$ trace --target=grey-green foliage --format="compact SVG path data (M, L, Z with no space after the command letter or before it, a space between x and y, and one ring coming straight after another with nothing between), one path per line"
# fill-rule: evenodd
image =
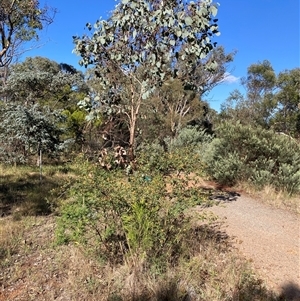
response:
M28 57L24 62L13 65L10 69L6 84L2 87L0 87L0 95L8 101L12 103L27 103L31 104L36 103L51 105L52 107L61 108L63 107L62 103L68 107L73 104L74 107L77 102L76 95L80 92L86 92L87 88L83 78L82 73L78 71L73 67L66 64L60 64L47 58L41 57Z
M0 124L0 161L8 163L24 163L33 155L37 154L40 150L44 153L53 156L63 149L65 144L61 142L60 137L62 130L59 126L59 122L61 122L63 117L59 112L52 112L48 107L40 108L37 104L31 107L27 107L18 105L3 105L0 108L0 114L2 122Z
M212 136L208 134L207 133L205 129L202 129L198 127L190 126L186 126L186 127L180 130L178 134L175 138L171 138L169 137L165 138L165 141L167 145L169 150L172 150L186 147L190 147L196 149L194 150L199 150L203 147L202 146L207 144L212 141Z
M214 179L221 184L231 185L236 183L236 182L240 177L243 166L243 162L240 158L239 154L236 151L232 150L232 152L227 153L223 148L223 139L215 138L208 146L203 154L203 159L205 163L205 169L208 175Z
M223 123L217 130L217 138L211 143L204 157L206 164L206 172L213 178L222 184L234 184L239 181L251 181L258 189L265 185L273 185L276 189L280 189L292 194L300 191L300 147L299 143L291 138L283 135L279 135L272 131L264 130L259 127L254 128L249 126L245 126L238 123L237 124Z
M169 68L179 61L186 61L186 65L194 66L197 60L205 58L213 48L211 36L218 33L218 27L213 17L217 12L217 6L211 0L201 1L151 1L147 0L131 1L122 0L117 6L108 20L98 20L94 26L95 30L91 38L87 36L80 37L74 37L75 47L75 52L83 56L79 64L87 66L91 64L96 64L104 88L115 84L109 80L107 72L118 71L125 74L136 72L140 66L147 66L139 80L148 88L145 92L149 89L149 84L153 84L153 78L158 82L162 82L168 73L177 76L175 69ZM87 23L87 27L91 30L92 26ZM212 61L208 67L213 67Z
M150 144L142 144L137 148L137 152L140 165L152 171L155 170L159 171L165 174L169 174L175 171L178 172L184 171L185 172L196 172L196 170L202 172L202 167L201 158L205 149L207 148L213 138L212 136L207 133L205 129L202 129L197 126L187 126L180 130L177 136L173 138L167 137L162 141L155 141Z
M146 143L140 144L137 148L137 152L139 159L140 164L144 167L148 168L150 170L163 170L167 169L168 163L166 159L166 151L163 146L157 141L155 141L151 143L152 144Z
M155 141L150 144L141 144L137 149L138 168L146 173L148 171L152 172L157 171L165 175L169 175L175 173L179 174L180 172L189 173L202 173L201 148L204 144L199 143L194 147L187 145L182 144L175 147L168 146L166 142L162 141Z
M123 114L130 129L130 146L134 147L137 122L141 106L145 100L149 98L152 92L166 80L170 79L179 78L186 87L202 89L198 85L197 79L194 75L196 68L201 62L203 68L212 70L218 67L214 60L205 60L208 54L213 50L215 45L212 41L212 37L219 34L216 16L217 12L217 4L212 4L211 0L184 1L122 0L117 6L108 20L100 20L96 22L92 36L74 37L75 48L74 52L81 56L80 64L86 66L95 65L95 73L102 88L101 92L91 96L80 103L84 107L84 102L95 104L94 109L103 110L107 113L116 114ZM187 68L178 68L182 64ZM91 25L87 24L88 29L92 29Z

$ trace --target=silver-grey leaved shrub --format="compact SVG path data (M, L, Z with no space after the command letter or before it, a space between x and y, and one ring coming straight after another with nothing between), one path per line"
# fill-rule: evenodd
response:
M202 129L198 127L192 126L188 126L181 129L176 137L174 138L169 137L165 138L165 141L167 145L169 150L170 150L187 147L195 148L195 150L201 148L202 145L206 145L207 143L211 142L213 137L207 133L205 129Z
M59 111L54 111L47 107L42 107L36 104L31 106L27 106L10 104L2 104L0 107L0 115L1 119L0 128L0 162L9 163L25 163L33 156L37 156L40 151L49 156L53 157L57 155L66 147L66 143L61 138L64 131L61 127L64 118Z
M270 130L265 130L259 127L244 126L239 123L234 124L230 123L223 123L216 131L217 137L211 143L207 149L203 157L206 165L206 171L209 176L221 184L228 185L233 185L240 181L245 181L250 183L259 189L266 185L271 185L277 190L281 190L290 194L294 194L300 192L300 146L297 141L287 136L279 134Z

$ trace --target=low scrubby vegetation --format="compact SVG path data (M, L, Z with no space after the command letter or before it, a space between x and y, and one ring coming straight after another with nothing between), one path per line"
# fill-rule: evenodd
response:
M216 129L216 138L209 144L204 156L204 160L206 164L206 172L208 176L223 185L239 185L246 186L255 192L265 190L273 191L280 195L286 199L292 199L300 193L300 145L298 141L292 137L257 127L256 128L238 123L224 123ZM297 212L297 204L293 202L293 210ZM268 198L267 194L264 198Z
M247 181L252 184L255 188L260 189L264 186L268 185L272 185L275 189L284 191L290 194L300 193L300 145L293 138L270 131L264 130L259 127L255 128L239 124L224 123L217 130L217 138L209 145L209 149L206 154L207 174L221 184L228 185L233 185L241 181Z
M53 288L59 296L61 290L66 298L92 300L187 300L280 300L272 293L267 291L262 280L256 277L249 263L242 259L231 246L230 238L220 231L218 219L203 209L213 205L210 197L212 190L200 188L199 180L208 176L221 185L235 185L243 181L256 189L271 187L290 196L299 196L299 164L294 164L299 158L299 146L296 141L273 133L236 124L224 124L216 130L214 137L194 127L183 128L176 138L166 138L164 143L156 141L150 144L141 144L137 149L135 161L130 163L130 167L113 165L114 155L108 155L112 168L105 168L96 160L81 154L71 162L54 166L44 165L42 171L37 167L22 166L16 167L1 166L1 210L6 222L0 224L2 270L11 269L16 256L23 254L24 260L42 249L32 247L36 236L43 241L43 256L55 259L50 266L44 265L43 269L55 270L62 282ZM45 222L39 222L39 231L31 216L44 215L43 219L51 221L51 233L43 229ZM4 286L11 281L3 271L0 281ZM71 269L73 274L66 274L65 269ZM39 286L46 285L40 278ZM264 177L265 172L271 177ZM84 268L78 266L80 261Z
M156 157L154 152L149 152L149 148L158 148L157 143L139 150L134 169L131 173L126 173L126 169L105 170L101 165L81 156L69 165L45 168L43 182L51 179L59 184L40 194L40 198L45 200L52 217L43 217L51 221L52 227L45 226L48 222L33 222L30 216L19 215L17 220L6 220L6 224L1 223L2 241L1 253L4 271L8 268L12 269L15 258L25 251L24 260L33 260L35 252L46 258L53 258L52 263L46 260L40 260L43 269L53 270L60 281L55 281L54 292L59 295L63 291L65 298L91 300L187 300L276 300L275 296L264 288L263 282L256 277L249 264L237 254L231 246L230 238L218 230L218 222L215 216L204 212L203 208L211 205L208 191L195 186L204 169L201 157L197 151L179 146L168 152L163 151ZM20 173L14 175L15 181L28 173L30 169L24 167ZM3 271L0 282L5 286L11 281ZM36 282L42 287L46 285L41 276ZM31 184L36 187L43 187L38 181ZM16 279L13 274L21 272L13 269L12 279ZM47 297L51 300L50 292L46 291ZM32 212L36 216L40 211ZM37 243L41 247L34 247ZM37 169L35 175L39 175Z
M184 128L176 138L166 138L164 143L140 144L135 161L130 169L117 167L107 170L98 162L82 155L70 163L54 166L43 166L42 175L39 167L1 167L1 209L4 216L12 216L13 220L1 225L2 239L1 255L5 268L10 265L15 255L21 252L22 246L28 248L23 242L32 227L25 216L55 214L55 230L45 252L58 252L64 262L66 252L73 250L83 262L93 263L98 273L103 273L107 279L101 283L94 274L85 286L81 284L80 294L76 289L67 293L77 299L81 293L90 301L102 291L102 300L184 300L188 298L192 300L256 300L277 300L255 276L248 263L240 258L230 246L230 239L218 231L218 220L201 209L212 204L209 198L210 191L197 186L198 177L210 177L222 185L234 185L243 181L257 189L271 186L290 195L297 195L299 187L297 180L299 175L299 165L293 164L299 160L299 144L288 137L236 124L224 124L216 130L214 137L192 127ZM78 272L77 281L86 276L86 271ZM260 182L255 175L262 175ZM271 177L262 176L267 172ZM65 255L59 252L63 248Z

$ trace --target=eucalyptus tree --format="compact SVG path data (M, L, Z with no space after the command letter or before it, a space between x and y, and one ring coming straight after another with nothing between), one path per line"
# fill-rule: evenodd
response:
M221 120L222 121L226 120L230 120L235 122L240 121L243 123L251 123L251 120L249 120L249 115L246 98L238 89L234 89L236 90L231 91L229 95L226 99L221 105L221 108L219 116Z
M243 78L241 82L244 85L246 92L244 96L238 89L233 91L221 106L220 118L243 122L243 124L257 124L267 129L271 128L278 132L282 132L291 136L296 137L300 137L300 68L296 68L282 71L276 74L270 62L266 60L265 61L249 65L247 76Z
M134 157L135 142L137 127L137 122L140 117L140 109L156 88L160 86L167 80L178 79L184 87L200 90L194 76L197 65L204 60L217 44L212 41L213 35L219 35L216 16L218 8L211 0L198 1L174 0L170 1L156 0L122 0L117 4L110 17L106 20L98 20L94 26L93 34L80 37L74 36L75 47L74 52L81 56L80 64L86 67L90 65L95 66L95 72L102 87L101 92L95 93L80 103L93 113L100 111L104 114L118 114L122 116L128 127L130 135L128 144L131 158ZM218 64L212 60L205 65L205 70L214 70ZM88 23L87 28L92 31L92 25ZM184 63L185 69L179 68Z
M35 0L1 0L0 3L0 70L3 84L5 84L9 65L15 61L25 50L23 46L30 41L37 40L39 36L38 33L42 29L53 22L56 11L55 9L48 6L41 6L39 1Z
M179 71L188 73L188 71L193 78L193 83L197 86L189 89L181 83L181 80L177 79L166 80L161 87L157 88L151 99L149 108L158 111L165 116L161 119L166 119L167 123L167 127L171 130L171 136L174 137L185 123L197 120L200 122L200 120L204 121L203 117L207 117L204 109L209 107L203 100L204 96L208 93L215 87L223 82L229 74L229 65L233 60L236 52L226 53L224 47L220 46L213 49L209 55L203 60L197 61L192 72L187 70L185 62L180 62ZM216 62L217 64L215 70L207 69L206 67L209 62Z
M147 111L153 110L155 113L153 117L158 118L159 116L162 121L160 127L164 127L164 131L170 134L170 136L175 137L185 121L189 116L191 120L191 109L193 102L200 103L199 96L195 91L189 89L185 89L180 80L178 79L174 79L172 80L167 80L163 83L161 87L157 88L154 92L152 96L142 110L145 117L147 115ZM146 127L149 121L148 115L145 119Z
M221 118L239 120L244 123L259 125L265 128L270 128L270 122L276 112L277 104L276 97L275 97L277 90L277 76L271 64L268 60L263 60L265 61L252 64L247 68L247 75L241 79L241 83L244 87L246 92L244 96L238 89L233 91L222 105L221 108Z
M246 77L242 78L241 83L245 88L247 92L246 98L247 98L248 115L254 122L259 124L267 129L269 126L269 122L273 115L275 111L276 105L276 101L274 95L276 88L276 83L277 79L276 74L271 64L268 60L264 60L263 62L259 62L255 64L251 64L248 68Z
M79 98L84 96L88 90L83 74L72 66L62 63L60 64L47 58L41 57L27 57L24 62L13 65L10 69L9 75L7 79L6 85L0 88L1 93L4 98L11 103L24 104L33 104L38 103L42 105L48 105L52 107L52 109L63 109L73 107L79 100Z

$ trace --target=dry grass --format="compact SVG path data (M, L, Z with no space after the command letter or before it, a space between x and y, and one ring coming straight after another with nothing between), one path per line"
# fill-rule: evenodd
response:
M259 191L252 186L246 183L240 183L233 189L244 192L254 198L275 208L286 210L300 215L300 195L296 195L292 196L282 191L276 191L271 185L265 186Z
M216 301L233 300L278 300L265 290L260 280L255 277L248 262L241 258L226 239L214 230L205 227L201 231L202 241L197 242L190 251L190 258L182 258L177 266L170 266L164 271L160 271L158 266L149 267L138 257L132 258L122 265L112 266L99 261L92 251L76 245L54 246L55 217L27 217L19 221L13 221L11 217L1 221L2 243L10 250L9 255L1 261L0 284L0 301L15 300L23 301L32 300L61 300L73 300L100 301L104 300L135 301L149 300L153 301L212 300Z
M207 226L195 227L187 238L186 251L177 263L162 269L159 260L150 265L138 256L128 258L125 264L111 265L100 260L99 255L87 246L71 245L55 246L55 236L56 216L43 214L38 216L39 211L30 211L34 216L23 213L37 203L46 201L50 196L50 190L58 186L69 174L58 168L44 169L44 185L39 185L38 171L27 168L8 169L0 166L1 177L0 204L9 206L9 211L3 211L8 216L0 218L0 301L54 300L59 301L71 300L102 301L185 301L212 300L216 301L237 300L279 300L264 288L263 284L254 274L249 263L238 254L231 244L225 233L221 232L218 223ZM5 188L9 193L12 200L5 195Z
M5 265L6 261L19 251L19 247L23 239L23 235L25 230L23 224L12 220L8 218L4 218L0 220L0 257L1 265Z

